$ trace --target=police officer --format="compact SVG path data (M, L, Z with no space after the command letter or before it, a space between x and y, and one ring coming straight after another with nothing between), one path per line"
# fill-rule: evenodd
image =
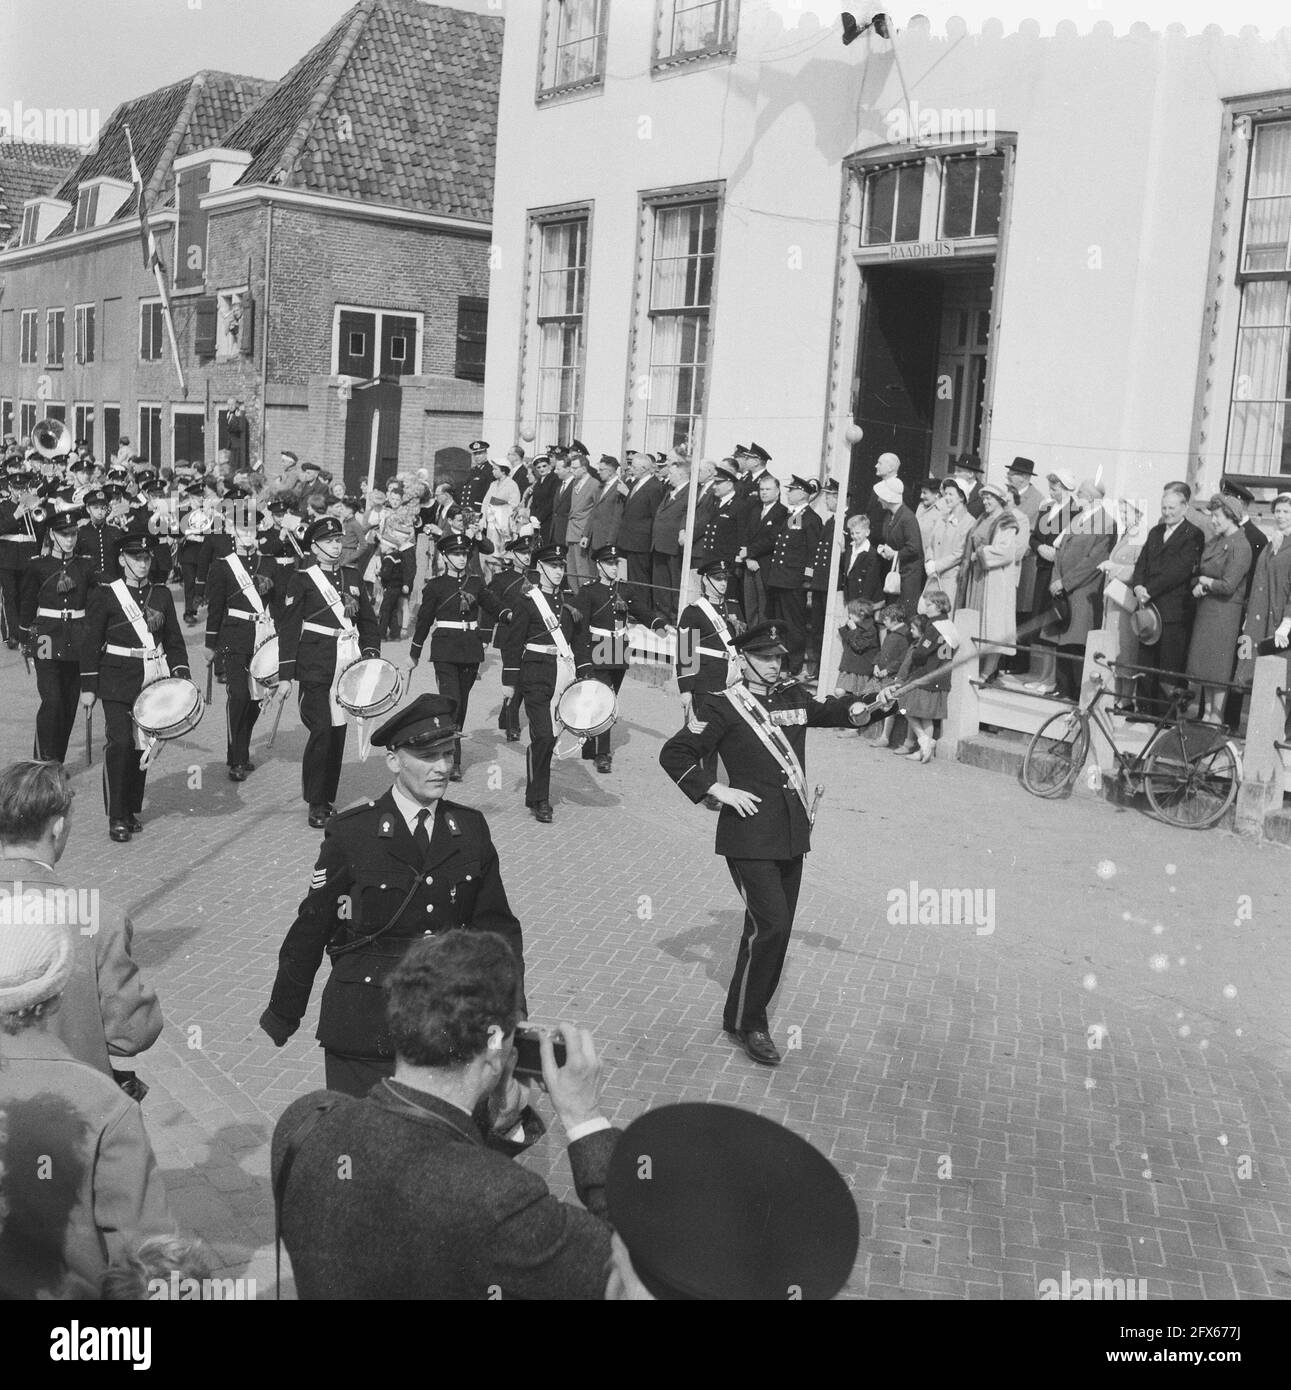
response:
M84 509L72 508L56 512L49 523L50 554L33 558L24 575L20 604L20 620L25 651L33 658L40 705L36 717L34 756L38 760L64 762L74 723L79 691L79 664L89 592L94 583L90 562L73 554L78 527L85 516Z
M550 544L535 551L534 559L538 583L520 594L511 616L503 646L503 685L522 696L530 727L530 743L527 752L526 805L540 823L549 824L554 819L550 799L550 765L557 741L553 721L553 704L571 681L591 675L589 635L586 622L565 589L565 546Z
M522 932L508 902L488 824L481 812L444 799L457 739L455 703L442 695L424 694L387 720L373 735L372 745L384 748L394 785L375 801L366 800L337 814L329 821L307 894L282 945L270 1001L259 1025L281 1047L300 1025L324 951L332 958L332 971L323 994L316 1037L324 1049L326 1088L361 1097L379 1080L393 1075L395 1058L385 1018L384 983L412 942L426 935L456 929L496 932L508 940L521 969L520 1013L524 1017Z
M8 475L10 495L0 501L0 616L3 620L4 637L9 650L17 650L20 641L19 599L23 576L30 563L39 553L44 537L44 527L34 519L41 509L37 489L39 474L19 469Z
M462 781L461 746L471 690L475 684L485 653L479 630L479 614L481 610L496 618L503 608L479 576L465 573L475 545L466 536L449 535L443 539L439 548L447 569L443 575L426 581L410 650L412 668L418 665L427 636L439 694L454 702L458 735L450 781Z
M89 597L80 661L81 706L89 710L102 697L107 740L104 763L104 793L111 840L123 844L143 828L140 818L147 773L141 762L142 750L136 747L132 705L147 681L166 675L190 677L186 647L169 588L148 581L152 558L146 534L127 536L118 549L124 577L105 587L94 588Z
M309 806L308 825L321 829L334 811L347 733L344 714L334 702L334 681L350 660L381 655L376 615L357 569L338 564L344 542L342 522L328 515L312 523L304 535L311 557L292 572L285 592L279 631L279 699L287 699L294 679L300 680L299 710L309 735L302 764L302 796Z
M503 565L491 579L488 587L498 603L499 611L494 631L494 646L500 651L504 650L506 628L512 617L517 600L530 582L528 574L532 564L533 537L521 536L508 541L504 546ZM523 702L522 692L516 689L505 691L498 719L498 729L505 731L507 742L520 741L520 712Z
M227 694L226 715L226 756L229 780L243 782L256 766L250 761L250 742L261 711L261 696L253 687L249 664L258 646L274 634L282 605L282 589L273 560L258 554L256 521L252 514L244 512L233 520L234 551L215 562L208 576L205 644L214 659L223 659Z
M765 577L771 617L782 619L790 643L789 672L796 675L802 668L808 639L808 584L823 530L822 518L807 504L819 490L817 482L794 475L790 480L787 490L788 514L776 535L774 547L766 567Z
M736 492L739 472L733 463L726 459L716 463L712 489L716 502L698 536L694 548L694 568L699 569L710 562L717 561L733 564L740 546L740 530Z
M806 572L809 608L807 617L808 635L808 673L815 678L819 673L819 664L823 648L824 626L828 595L827 591L834 543L836 515L839 495L839 483L831 478L821 491L828 511L812 557Z
M610 543L597 549L591 556L596 568L595 578L581 588L575 599L589 634L593 677L610 687L618 695L627 671L627 626L629 618L656 631L664 630L667 621L637 597L631 585L619 581L620 552ZM597 773L608 773L612 770L611 731L584 740L581 756L586 760L594 759Z
M489 457L489 442L476 439L467 446L471 457L471 468L463 484L459 500L461 508L478 513L482 511L485 497L494 480L493 465Z
M737 678L741 669L733 641L744 629L738 605L727 593L735 575L734 567L718 559L699 569L699 595L683 612L678 624L676 677L683 703L683 722L689 719L695 697L722 691ZM705 769L711 777L716 775L717 760L715 752L706 759ZM712 810L719 810L719 803L711 800L707 803Z
M697 696L686 726L664 744L659 763L695 804L709 796L721 804L715 852L726 857L730 874L746 906L744 929L723 1014L723 1027L740 1041L751 1059L764 1065L778 1065L781 1057L769 1033L767 1010L780 978L795 915L805 853L809 851L814 804L804 776L807 727L838 727L859 722L864 707L849 696L814 702L799 683L780 681L788 634L783 623L773 620L753 626L732 640L743 667L743 679L721 693ZM723 785L704 766L712 753L719 754L729 780Z

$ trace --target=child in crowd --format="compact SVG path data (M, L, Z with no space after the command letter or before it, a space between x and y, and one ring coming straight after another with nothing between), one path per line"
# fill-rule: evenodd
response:
M882 638L878 657L870 677L862 688L861 695L873 694L893 683L910 645L909 627L900 603L888 603L879 611L878 622ZM898 714L893 708L883 719L876 734L870 731L876 726L861 726L858 732L869 739L876 747L888 746Z
M846 605L847 616L846 625L839 630L842 646L838 683L834 695L859 694L867 677L871 674L879 655L880 645L879 634L874 615L883 605L852 598Z
M379 544L379 563L378 578L381 584L382 596L379 617L379 634L382 640L398 640L402 634L401 608L403 599L409 595L415 578L416 560L412 528L400 522L389 521L381 529Z
M897 751L922 764L930 761L935 752L934 723L946 716L950 683L950 668L961 638L950 619L951 599L940 588L928 588L919 599L917 614L911 624L911 643L896 677L896 685L922 679L926 682L906 692L900 706L909 724L907 740Z

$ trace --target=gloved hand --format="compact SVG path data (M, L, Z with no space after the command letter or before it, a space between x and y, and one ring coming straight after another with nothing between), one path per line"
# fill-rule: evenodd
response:
M266 1008L259 1020L259 1024L263 1031L267 1034L277 1047L281 1047L294 1033L298 1025L290 1024L279 1016L270 1008Z

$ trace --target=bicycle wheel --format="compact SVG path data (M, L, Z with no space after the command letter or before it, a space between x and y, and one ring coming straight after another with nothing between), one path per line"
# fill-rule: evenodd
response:
M1044 798L1057 797L1070 790L1086 761L1090 743L1088 718L1081 712L1076 710L1064 710L1050 717L1033 736L1026 749L1021 772L1023 784L1031 794Z
M1153 811L1165 822L1183 828L1204 829L1220 821L1236 799L1240 778L1236 755L1226 737L1212 726L1186 725L1182 736L1173 732L1162 737L1148 757L1143 773L1144 789Z

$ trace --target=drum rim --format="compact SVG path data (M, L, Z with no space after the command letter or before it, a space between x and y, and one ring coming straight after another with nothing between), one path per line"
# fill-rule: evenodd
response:
M386 657L372 657L360 657L346 664L337 676L336 691L336 702L347 712L359 718L373 718L389 712L399 704L404 692L404 672ZM356 666L368 662L376 662L389 668L395 678L393 688L379 699L358 707L348 702L341 695L341 683L348 672Z
M597 737L612 728L618 717L618 702L616 694L610 686L592 677L585 677L570 683L557 699L556 713L564 729L581 737L592 738ZM609 699L609 707L606 715L603 719L592 725L573 725L563 716L562 709L566 696L580 686L597 686Z
M205 713L205 704L199 686L189 678L167 675L148 682L142 687L131 706L131 715L135 724L146 736L163 740L179 737L197 727ZM139 702L149 690L164 682L174 682L191 687L194 698L193 704L182 717L170 723L162 725L145 724L135 712Z

